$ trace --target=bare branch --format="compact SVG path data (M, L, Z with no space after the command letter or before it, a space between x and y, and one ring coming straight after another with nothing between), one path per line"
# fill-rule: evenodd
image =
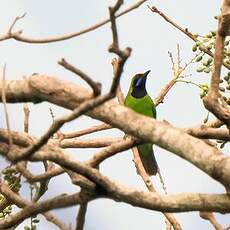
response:
M215 45L214 62L214 68L212 74L211 82L210 87L206 96L204 97L203 102L205 107L211 112L220 120L225 123L228 127L230 130L230 109L226 107L222 104L219 102L220 98L219 91L219 86L221 71L221 69L223 61L223 55L225 39L229 30L230 20L230 5L228 5L228 1L224 0L222 8L222 12L220 18L219 16L218 31L216 37Z
M15 156L15 154L13 154L9 153L9 159L12 161L16 162L24 159L29 157L32 154L39 149L45 144L46 144L50 137L60 129L64 123L68 122L76 118L97 106L112 98L111 94L110 93L105 95L97 97L98 98L87 100L89 101L84 102L75 109L73 111L70 115L66 115L58 119L56 119L44 135L33 145L27 149L27 150L20 154L20 156Z
M44 213L43 214L47 221L51 222L56 225L56 226L60 228L60 230L71 230L68 226L55 216L49 211L48 211Z
M61 174L65 172L61 167L58 167L51 170L45 172L39 175L35 175L33 174L28 170L24 167L24 166L20 161L17 165L17 170L31 183L46 180L52 178Z
M137 171L137 172L141 177L149 191L152 192L156 193L156 191L153 184L143 165L140 158L139 153L136 147L132 148L134 159L135 164ZM174 230L180 230L182 229L180 225L172 214L164 212L163 213L166 219L166 224L169 229L170 224L171 225L173 226ZM159 172L159 169L158 170Z
M92 31L110 22L110 18L108 18L91 26L80 31L60 36L45 38L32 38L26 37L22 35L22 31L11 32L10 34L8 33L5 34L0 36L0 41L6 40L9 39L14 39L21 42L30 43L48 43L62 41L73 38ZM137 8L145 2L148 0L140 0L126 9L116 15L117 18L124 15Z
M173 56L171 52L169 52L169 56L172 63L172 70L173 74L172 78L162 89L158 95L154 100L155 106L158 106L161 102L162 104L165 97L171 89L176 83L178 80L178 79L182 77L182 74L190 64L194 61L197 56L197 55L192 58L189 62L183 65L181 64L181 60L180 55L179 44L177 47L177 59L175 62Z
M180 26L172 20L162 12L158 10L155 6L151 6L153 7L149 7L150 9L153 13L157 13L158 14L168 22L174 27L181 31L183 33L194 41L197 42L198 40L186 27L185 29ZM203 45L198 47L200 48L199 49L205 53L212 57L214 57L214 54L207 48ZM230 64L229 64L225 62L223 62L223 65L228 69L230 69Z
M29 131L29 117L30 111L27 103L24 103L23 107L24 115L24 132L28 133Z
M119 57L117 61L116 67L113 72L114 74L114 79L117 79L117 81L113 81L110 91L115 93L116 94L119 83L120 77L123 71L123 68L126 61L129 57L131 53L131 49L132 48L128 47L123 50L121 50L119 46L117 30L116 23L116 19L115 14L116 12L120 7L123 3L123 0L117 0L116 4L112 7L109 7L110 18L111 22L111 28L113 40L111 45L110 45L108 51L117 54Z
M217 119L215 119L211 121L206 123L206 126L212 128L219 128L225 124L221 121Z
M87 82L92 89L93 91L93 93L95 97L101 94L101 83L96 82L86 74L79 69L69 63L63 58L57 63L59 64L65 68L66 69L67 69L81 77L83 80Z
M213 213L209 212L200 212L200 217L204 219L209 221L215 229L216 230L224 230L222 226L217 222Z
M113 41L109 48L109 51L117 54L118 56L123 57L123 54L119 47L119 45L117 29L115 18L116 18L115 16L116 10L117 12L123 3L123 0L117 0L116 4L112 7L109 7L110 16L111 26L112 33L113 39Z
M85 162L92 167L97 167L101 162L109 157L110 157L119 152L127 150L136 144L134 140L132 139L127 139L110 145L99 152L93 155L92 158Z
M87 190L81 190L81 196L83 201L82 202L80 205L77 217L77 221L76 230L83 230L85 221L85 217L87 210L88 203L89 197L88 193L87 195Z
M47 160L52 161L58 164L63 167L82 175L104 189L95 190L101 193L99 195L104 195L117 201L121 201L126 202L135 206L141 207L149 209L156 210L163 212L200 211L214 211L223 213L230 212L230 199L228 195L222 194L191 194L191 193L172 195L160 195L156 193L139 191L138 190L121 185L114 181L103 175L97 170L92 168L85 164L69 158L68 156L59 151L53 147L53 151L41 150L37 152L32 156L30 160L35 161L42 161ZM7 150L6 144L0 143L0 154L7 154L8 148ZM15 154L18 154L20 150L13 146ZM48 206L55 208L60 206ZM105 194L102 192L105 191ZM35 213L31 213L32 215ZM0 224L1 227L1 221Z
M60 143L60 147L63 148L99 148L108 146L115 143L119 142L123 140L122 138L103 138L85 139L86 140L82 139L75 138L73 139L66 139L61 141Z
M182 129L182 130L191 135L195 137L197 137L203 139L214 139L226 141L230 141L230 139L229 130L224 128L210 128L205 125L200 125L200 126L188 128Z
M112 128L110 125L104 123L100 125L96 125L86 129L78 131L67 133L62 133L64 139L70 138L74 138L89 134L100 131Z
M79 210L77 218L77 223L76 230L83 230L85 221L85 217L87 209L88 202L83 202L85 203L81 204Z
M17 22L18 21L25 17L26 15L26 13L22 14L21 16L17 16L14 20L10 27L8 31L8 34L11 35L12 33L13 28Z
M42 213L52 209L75 205L81 203L81 199L78 193L71 195L61 195L56 197L49 200L44 201L36 203L32 203L23 199L18 195L17 194L12 192L7 186L2 183L1 182L0 189L1 193L5 196L13 203L19 206L19 207L23 207L23 210L22 210L11 216L2 220L0 220L0 225L1 229L9 228L31 216L38 215L36 214ZM62 227L65 226L62 230L69 230L68 226L67 228L62 222ZM51 220L52 216L51 217L52 213L48 213L48 219ZM57 223L61 223L60 221L56 222ZM45 213L43 214L46 215Z
M120 129L129 134L137 137L145 141L153 143L189 161L218 181L220 181L228 190L230 183L230 161L228 156L224 156L216 149L202 141L189 135L178 129L159 121L137 114L131 110L115 103L114 101L110 101L94 109L86 114ZM8 102L40 101L42 100L51 102L69 109L73 109L77 107L83 99L85 94L86 98L90 95L83 89L73 84L69 84L63 81L48 77L36 75L25 80L8 82L8 86L6 89L6 97ZM0 91L2 90L1 83L0 85ZM43 83L45 78L46 84Z
M221 8L221 17L219 17L220 23L218 30L218 32L222 37L226 37L228 35L230 23L230 4L229 0L224 0L223 3L222 7Z
M5 82L6 82L5 79L6 69L6 65L4 65L2 75L2 91L1 96L3 104L5 117L6 125L8 131L9 137L9 139L10 147L13 143L13 141L10 135L10 126L9 117L7 109L7 104L6 104L7 102L5 92L5 87L6 89Z

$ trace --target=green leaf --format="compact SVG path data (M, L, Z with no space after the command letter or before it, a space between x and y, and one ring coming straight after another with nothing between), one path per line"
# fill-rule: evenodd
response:
M227 76L224 76L224 80L227 81L230 79L230 76L229 75L225 75Z
M203 71L206 73L210 73L211 71L212 70L208 67L206 67Z
M196 71L199 72L203 72L205 68L206 67L200 66L202 67L198 67Z
M219 87L219 90L223 92L225 92L225 88L223 87Z
M197 51L197 45L195 43L192 48L193 53L194 52Z
M198 56L196 59L196 62L198 62L202 60L202 56Z
M33 219L32 222L35 223L39 223L41 221L38 219Z

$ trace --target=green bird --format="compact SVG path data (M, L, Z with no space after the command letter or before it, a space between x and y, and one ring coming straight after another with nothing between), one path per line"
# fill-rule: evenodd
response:
M130 108L134 110L136 112L149 117L156 118L156 111L154 102L148 94L146 90L146 83L147 75L149 74L150 70L148 72L142 73L137 74L132 78L128 93L126 97L124 102L125 106ZM155 175L158 171L158 165L156 161L152 147L153 147L152 143L144 143L137 146L138 151L143 165L146 171L149 175Z

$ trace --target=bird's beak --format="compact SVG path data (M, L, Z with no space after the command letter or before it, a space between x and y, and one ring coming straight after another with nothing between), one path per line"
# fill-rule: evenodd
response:
M149 70L144 73L144 77L148 77L146 76L152 71Z

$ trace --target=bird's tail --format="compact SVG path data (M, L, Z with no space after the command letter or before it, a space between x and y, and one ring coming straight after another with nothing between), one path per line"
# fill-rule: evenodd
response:
M146 143L144 144L138 145L137 147L142 163L146 171L149 175L156 175L158 171L158 166L154 153L152 146L152 144Z

